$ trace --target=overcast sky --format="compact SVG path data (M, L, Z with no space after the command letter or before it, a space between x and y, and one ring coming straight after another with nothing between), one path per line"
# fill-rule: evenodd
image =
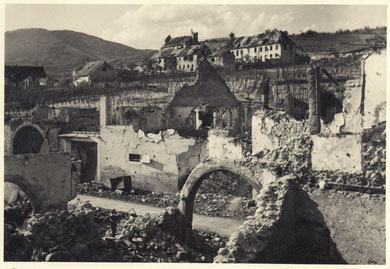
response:
M233 32L237 36L258 34L267 29L277 28L292 33L297 33L311 29L318 31L335 31L339 29L355 29L365 27L386 26L386 6L332 5L277 5L74 5L6 4L5 9L5 31L26 28L43 28L51 30L70 30L82 32L100 37L104 39L121 43L133 47L143 49L159 49L167 35L175 36L188 35L192 29L198 32L200 40L216 37L224 37Z

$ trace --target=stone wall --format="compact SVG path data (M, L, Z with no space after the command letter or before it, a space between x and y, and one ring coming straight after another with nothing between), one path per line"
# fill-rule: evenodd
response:
M135 132L132 126L106 126L100 130L100 140L98 144L98 166L100 170L100 182L106 184L110 184L109 179L124 176L131 176L134 188L173 193L178 191L184 179L189 173L200 161L205 155L207 142L203 140L197 140L194 138L184 138L177 134L175 130L169 129L166 131L161 131L157 134L150 133L146 134L141 130ZM130 160L130 154L137 154L134 160Z
M296 178L291 176L285 176L267 185L263 185L263 188L257 196L259 203L255 215L247 218L243 225L239 227L238 231L231 235L226 247L220 249L214 260L217 263L247 263L252 262L261 263L274 262L278 263L287 262L291 259L290 255L295 245L295 241L294 230L295 226L294 199L294 194L297 190L295 183Z
M72 199L76 196L77 186L71 176L71 160L68 153L50 153L46 154L33 154L23 155L5 156L4 165L4 177L6 181L16 184L27 194L36 210L43 210L52 207L64 207L68 201Z
M258 207L254 216L249 217L230 238L225 247L221 248L213 261L217 263L291 263L314 264L385 264L385 195L372 195L350 192L329 190L325 191L317 190L309 193L301 190L298 186L299 178L288 175L263 185L263 188L257 196Z

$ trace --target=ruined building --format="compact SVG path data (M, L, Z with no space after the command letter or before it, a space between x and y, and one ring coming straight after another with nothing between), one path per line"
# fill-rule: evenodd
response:
M158 52L155 53L151 58L153 67L155 70L166 71L193 72L197 70L200 58L211 53L206 45L199 43L198 38L198 32L191 32L191 36L184 36L172 38L169 34L165 40L165 43Z

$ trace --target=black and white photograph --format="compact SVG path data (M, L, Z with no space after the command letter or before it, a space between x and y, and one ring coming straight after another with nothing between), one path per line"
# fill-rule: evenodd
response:
M75 267L146 266L186 263L213 266L213 264L324 265L386 265L386 179L387 3L310 4L177 2L173 3L110 2L92 3L81 1L69 3L2 3L3 16L2 97L3 110L2 131L3 138L2 223L1 267L7 269L32 268L53 262Z

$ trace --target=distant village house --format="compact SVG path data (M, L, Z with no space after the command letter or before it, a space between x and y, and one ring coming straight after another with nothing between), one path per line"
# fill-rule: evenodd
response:
M113 66L102 60L96 61L92 61L87 60L85 66L82 66L73 71L73 83L76 87L84 83L89 84L95 82L106 82L115 81L118 77L117 73Z
M234 54L236 62L255 62L259 61L263 62L270 61L276 61L288 64L294 62L297 55L296 48L296 44L288 37L287 33L279 30L274 30L254 36L246 36L237 38L234 40L233 47L231 51Z

